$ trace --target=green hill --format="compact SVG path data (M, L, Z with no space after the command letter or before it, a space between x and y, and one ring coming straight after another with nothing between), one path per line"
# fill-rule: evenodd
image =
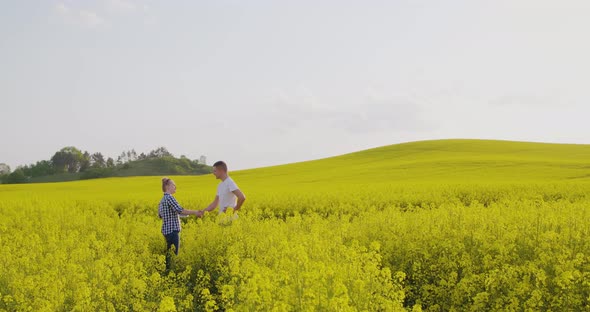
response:
M442 181L539 181L582 179L590 180L590 145L560 144L483 140L452 139L444 140L422 141L392 145L319 160L248 170L237 173L245 178L272 179L276 182L305 183L329 182L334 180L359 183Z
M430 184L434 186L444 184L494 184L564 182L590 182L590 145L554 144L482 140L434 140L397 144L319 160L230 172L243 189L270 196L281 193L295 193L310 192L326 194L339 190L350 189L351 185L360 188L379 185L394 185L402 187L407 185ZM143 177L113 178L70 182L64 190L76 190L75 195L81 198L97 196L103 199L125 197L148 198L159 196L160 178L164 175L175 175L179 188L179 198L193 198L197 193L210 195L217 182L210 174L190 176L177 171L156 171L146 162L139 166L121 170L117 176L149 174ZM30 187L26 185L1 185L0 191L19 191L29 195L63 197L55 183ZM68 192L67 196L73 196L73 192Z
M131 161L111 168L91 168L84 172L70 173L61 173L44 176L28 178L26 182L33 183L60 182L110 177L154 176L159 175L203 175L211 172L211 167L206 165L200 164L185 158L177 158L169 156L162 156L164 157L149 158Z

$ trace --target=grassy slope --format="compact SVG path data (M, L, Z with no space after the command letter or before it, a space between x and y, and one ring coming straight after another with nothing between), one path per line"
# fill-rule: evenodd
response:
M579 182L590 181L590 145L554 144L480 140L435 140L392 145L320 160L233 172L232 175L243 189L274 193L288 190L295 191L325 191L345 185L398 184L435 183L517 183L571 181ZM146 197L155 201L159 196L159 177L135 177L131 178L113 178L54 184L16 185L0 185L0 196L10 193L11 197L26 196L32 198L60 198L64 196L83 199L94 198L105 199ZM176 178L180 197L183 191L214 194L216 182L211 175L201 176L185 176Z
M351 183L399 182L413 182L430 181L451 182L456 181L475 182L484 180L505 182L518 181L548 181L570 179L590 179L590 145L556 144L484 140L436 140L414 142L387 146L320 160L244 171L238 173L246 177L255 176L259 178L285 178L290 181L305 182L315 182L337 180Z

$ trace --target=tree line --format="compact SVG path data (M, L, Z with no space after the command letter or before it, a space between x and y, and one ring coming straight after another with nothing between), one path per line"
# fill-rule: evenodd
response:
M132 168L134 164L159 159L159 162L149 162L155 166L162 168L169 174L192 174L206 171L206 163L199 163L199 160L191 160L183 155L179 158L175 158L165 147L159 147L147 153L142 153L138 154L134 149L124 151L118 156L116 160L111 157L105 157L101 152L91 153L84 151L72 146L68 146L63 148L56 152L50 159L38 161L33 164L17 167L12 173L9 166L5 164L0 164L0 181L3 183L22 183L31 182L34 178L57 175L68 176L74 176L80 179L86 179L103 177L117 175L116 172ZM155 174L159 174L161 170L156 170ZM201 156L202 161L205 156Z

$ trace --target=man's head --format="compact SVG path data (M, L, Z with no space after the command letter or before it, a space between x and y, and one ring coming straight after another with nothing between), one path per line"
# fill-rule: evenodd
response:
M218 161L214 163L213 168L213 173L216 178L217 179L221 179L227 176L228 169L226 163L222 161Z

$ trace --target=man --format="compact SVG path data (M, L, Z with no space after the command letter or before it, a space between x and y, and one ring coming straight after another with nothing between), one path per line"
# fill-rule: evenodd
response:
M240 210L246 198L242 191L238 187L236 184L228 174L228 169L226 163L222 161L217 161L213 166L213 175L218 179L222 181L217 188L217 194L214 200L204 211L212 211L219 205L219 213L224 213L229 208L233 208L234 212L236 212Z

